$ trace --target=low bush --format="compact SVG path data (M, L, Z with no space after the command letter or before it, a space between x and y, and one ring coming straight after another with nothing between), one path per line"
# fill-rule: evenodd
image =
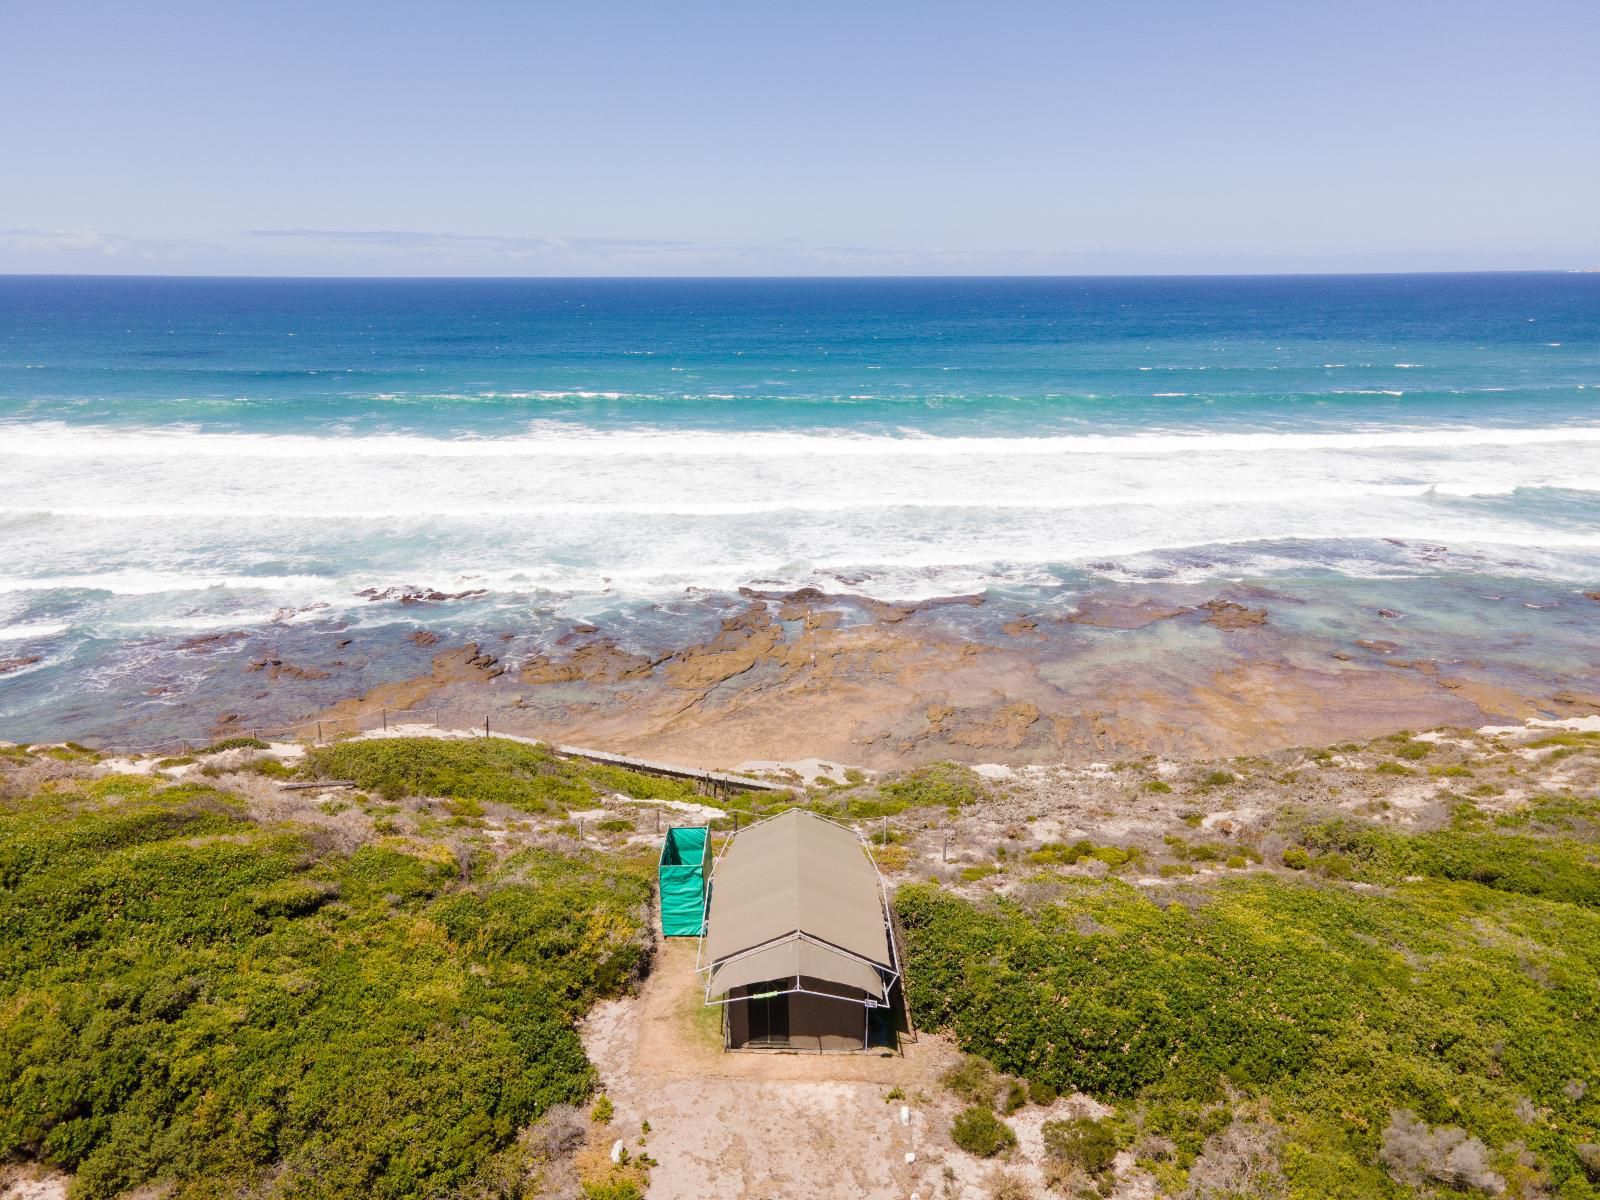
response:
M1600 1104L1577 1081L1600 1074L1600 917L1580 873L1585 844L1507 835L1405 834L1363 827L1314 841L1318 861L1336 854L1356 873L1395 885L1363 891L1271 871L1213 876L1188 904L1164 903L1116 880L1084 881L1029 897L971 900L925 884L903 885L894 901L905 934L907 995L918 1026L946 1031L997 1070L1118 1104L1118 1124L1171 1149L1160 1168L1166 1190L1180 1194L1198 1157L1247 1110L1263 1115L1273 1171L1287 1180L1279 1192L1302 1198L1395 1196L1390 1170L1421 1172L1428 1155L1403 1149L1424 1136L1411 1126L1385 1139L1393 1112L1410 1112L1427 1130L1461 1130L1432 1146L1446 1158L1474 1138L1487 1149L1483 1164L1508 1180L1539 1178L1550 1195L1595 1200L1579 1147L1600 1143ZM1433 1172L1424 1182L1435 1187L1451 1177Z
M1028 1102L1028 1094L1026 1086L1022 1080L1012 1079L1007 1082L1000 1102L1000 1111L1006 1115L1011 1115L1023 1108Z
M966 1055L959 1064L945 1072L940 1080L947 1089L970 1104L992 1107L999 1088L1000 1081L993 1067L986 1059L976 1055Z
M856 815L865 817L887 815L913 808L945 808L953 811L991 798L993 791L989 782L970 768L949 761L916 769L879 782L874 789L875 796L858 801ZM875 800L877 808L868 811Z
M314 749L307 754L303 770L310 778L344 778L393 802L408 796L438 797L455 801L458 815L480 815L485 803L498 803L529 812L564 811L567 807L596 806L603 795L617 792L640 799L696 799L691 784L561 757L544 747L500 738L451 739L431 738L376 738L348 741Z
M1110 1124L1083 1117L1045 1122L1041 1130L1046 1154L1060 1162L1076 1167L1092 1176L1099 1176L1110 1169L1120 1146L1118 1137Z
M951 1132L952 1140L958 1148L979 1158L992 1158L1017 1146L1017 1138L1013 1129L996 1115L988 1105L974 1105L962 1111L954 1120Z
M0 1161L36 1160L73 1173L75 1198L101 1200L158 1184L178 1198L272 1193L323 1198L469 1194L516 1151L516 1133L552 1105L581 1103L594 1081L573 1023L594 999L624 987L643 963L650 873L645 866L527 851L464 888L450 847L391 837L344 854L314 826L258 826L232 796L151 776L111 776L0 806Z
M1047 843L1029 855L1029 861L1041 865L1073 865L1090 860L1102 862L1110 869L1114 870L1138 860L1142 855L1138 847L1097 846L1086 839L1073 844Z
M220 740L194 752L196 755L207 756L235 749L268 750L269 746L266 742L252 736L233 736Z

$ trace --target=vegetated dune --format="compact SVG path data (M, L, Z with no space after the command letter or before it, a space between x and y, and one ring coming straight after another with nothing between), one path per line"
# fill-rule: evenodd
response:
M958 1195L1022 1196L1046 1187L1128 1196L1485 1194L1584 1197L1600 1191L1600 734L1570 721L1541 729L1455 730L1206 763L1144 757L1069 767L976 770L951 763L874 776L833 764L809 789L707 800L685 783L589 764L508 739L372 737L309 751L236 739L182 759L113 760L73 746L5 750L0 831L0 1154L73 1170L80 1195L108 1197L150 1182L182 1195L637 1195L670 1138L612 1164L609 1127L573 1115L596 1082L572 1025L596 998L625 992L646 962L655 827L679 812L723 830L796 802L861 827L895 896L915 1022L975 1055L944 1096L909 1097L919 1110L964 1105L903 1170ZM357 784L287 792L283 776Z

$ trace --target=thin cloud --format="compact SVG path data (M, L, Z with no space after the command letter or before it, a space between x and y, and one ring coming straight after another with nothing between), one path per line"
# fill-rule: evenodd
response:
M701 251L707 248L688 241L644 238L542 236L530 237L396 230L338 230L293 228L244 231L249 237L333 242L348 245L377 246L408 250L434 250L503 253L589 251L635 253Z
M0 250L26 254L75 254L109 258L126 257L154 260L186 255L194 252L214 250L219 247L206 243L165 239L131 237L88 230L57 230L14 228L0 230Z

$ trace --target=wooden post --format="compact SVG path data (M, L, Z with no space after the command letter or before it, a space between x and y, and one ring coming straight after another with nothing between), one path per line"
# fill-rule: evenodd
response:
M946 830L943 837L942 862L948 863L948 852L950 837L950 832Z
M578 839L580 842L584 840L584 820L581 816L578 820Z
M661 811L659 807L655 810L656 824L656 833L658 836L661 832Z
M484 735L486 739L490 736L490 728L489 715L486 713L484 725Z
M317 725L317 740L319 744L323 739L322 723L318 720Z
M385 732L387 731L387 710L385 706L382 710L382 727Z
M884 816L882 822L881 845L886 846L889 844L887 824L887 816Z
M439 726L439 718L440 710L436 705L434 711L434 718L433 723L436 728Z

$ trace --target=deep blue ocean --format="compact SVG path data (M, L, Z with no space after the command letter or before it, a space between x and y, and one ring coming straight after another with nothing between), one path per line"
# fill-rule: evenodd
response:
M1029 606L1067 605L1093 587L1214 578L1277 582L1417 578L1576 590L1600 585L1600 273L1285 278L793 280L319 280L0 278L0 660L35 659L0 674L0 736L39 736L45 723L91 726L118 705L179 708L210 666L173 667L174 646L210 630L388 629L422 622L414 608L358 595L402 586L485 593L425 619L475 633L593 621L646 641L708 593L808 585L895 600L978 591Z

